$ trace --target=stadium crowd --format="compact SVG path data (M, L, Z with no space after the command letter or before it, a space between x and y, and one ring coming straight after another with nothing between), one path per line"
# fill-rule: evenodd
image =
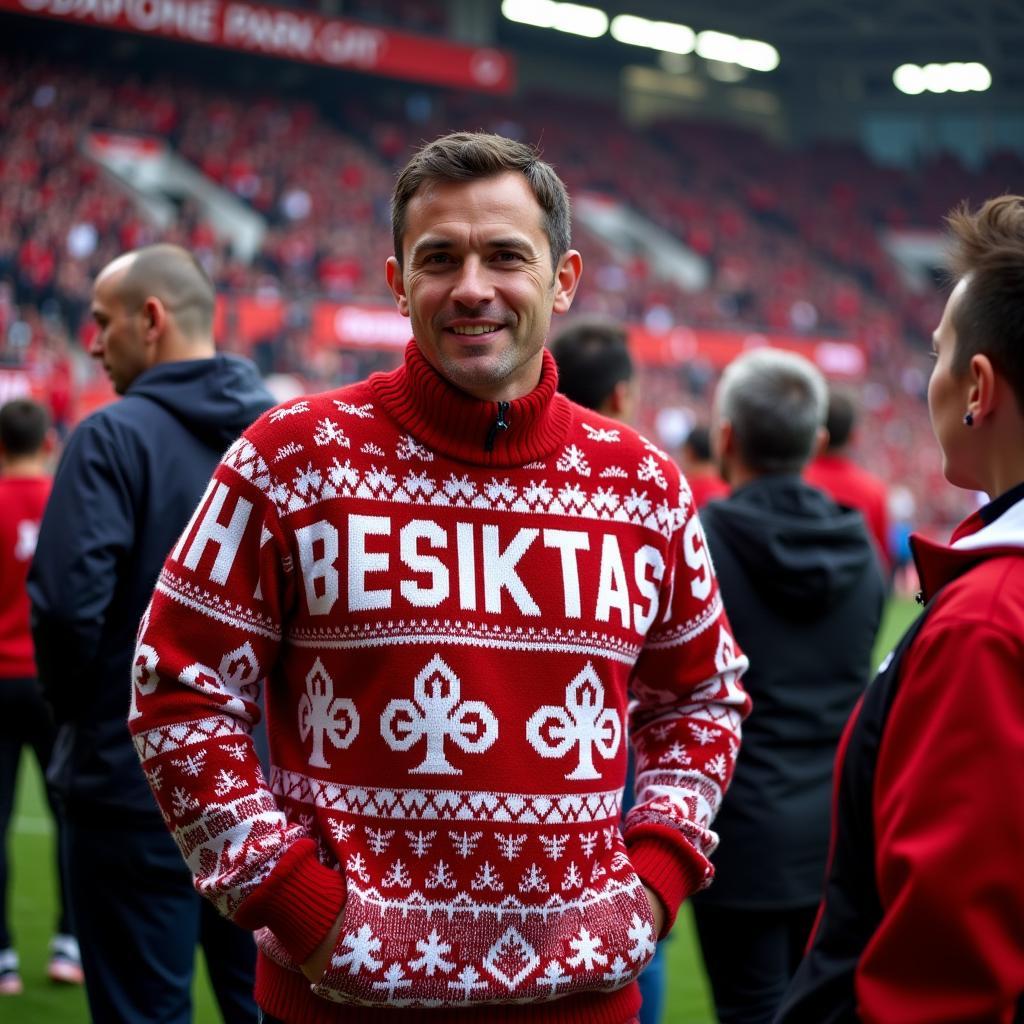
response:
M417 140L464 125L538 142L572 192L619 199L680 238L710 268L707 286L693 293L665 280L643 255L614 250L577 220L575 237L589 264L576 308L664 331L679 326L856 339L869 355L862 400L868 411L859 453L878 474L910 488L920 523L930 528L957 519L963 506L936 485L940 468L917 459L928 430L924 409L926 339L941 310L941 291L909 288L879 238L886 227L933 227L956 200L1000 193L1021 177L1020 159L1001 154L976 174L947 157L916 174L877 166L856 148L821 145L793 152L748 130L703 123L664 122L638 130L605 105L550 96L501 99L410 90L342 93L319 110L311 101L217 89L164 71L145 78L9 54L0 57L0 360L27 368L44 386L60 428L74 421L76 389L89 374L77 342L88 342L88 285L99 268L120 252L163 238L194 250L223 292L283 297L292 310L279 337L260 339L263 370L293 373L313 387L329 386L398 357L315 356L302 341L304 304L312 297L374 303L389 301L381 269L389 251L387 197L394 170ZM90 128L162 138L202 172L262 215L268 228L254 261L239 260L192 200L182 202L177 223L160 232L80 148ZM675 374L653 371L640 423L651 430L660 407L680 407L704 419L713 369L687 366ZM225 348L248 349L253 339L225 337ZM554 117L561 126L558 134L544 130Z

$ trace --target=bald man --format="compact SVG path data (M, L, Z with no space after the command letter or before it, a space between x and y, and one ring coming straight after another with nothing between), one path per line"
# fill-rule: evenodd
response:
M173 245L155 245L120 256L102 270L93 287L92 314L98 329L89 351L103 366L121 399L83 420L66 445L41 528L29 583L40 681L53 707L60 731L49 773L66 818L65 849L73 920L79 937L91 1018L104 1024L187 1024L191 1019L190 993L196 945L201 943L225 1021L256 1022L252 996L254 952L251 936L222 919L193 889L190 874L168 832L139 765L126 724L131 708L134 638L164 560L194 510L223 451L273 401L250 361L216 353L213 335L215 288L191 253Z

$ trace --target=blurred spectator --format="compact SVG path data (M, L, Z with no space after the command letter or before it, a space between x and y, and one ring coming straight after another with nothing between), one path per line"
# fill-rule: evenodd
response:
M196 948L201 945L225 1024L253 1024L257 1013L252 994L256 952L251 936L224 919L197 892L154 802L128 730L135 683L144 686L145 666L133 663L136 630L151 597L162 561L191 515L222 452L272 401L250 363L214 352L214 288L196 260L185 250L165 244L120 256L97 277L91 306L98 328L91 347L122 400L102 408L79 425L67 444L41 527L29 584L39 676L60 728L49 776L66 815L64 845L73 918L80 941L91 1019L109 1024L187 1024Z
M807 359L787 351L761 347L738 358L724 372L715 396L711 443L731 491L727 498L708 504L701 514L708 549L722 585L722 597L737 639L752 661L744 680L753 700L733 781L715 823L721 842L713 858L715 884L692 898L700 942L720 1024L770 1024L809 938L820 896L828 852L832 765L842 729L870 676L872 650L884 603L884 585L865 524L857 511L842 508L801 479L801 473L823 439L828 394L824 377Z
M695 505L698 509L703 508L709 501L726 496L729 492L729 486L721 477L718 467L713 458L710 446L709 430L706 426L698 425L692 428L681 448L681 465L692 492Z
M875 544L884 574L888 579L892 564L890 549L887 488L883 481L856 464L847 454L852 441L856 419L855 400L848 390L835 387L830 389L826 428L829 434L827 448L807 466L804 476L809 483L825 491L839 504L856 509L863 515Z
M54 447L49 417L43 405L30 399L15 399L0 407L0 996L21 994L22 988L18 956L10 930L7 900L10 887L7 853L7 833L13 808L23 747L31 747L44 779L50 762L55 738L55 727L38 682L30 628L26 580L51 482L48 465ZM58 853L62 832L62 818L47 787L47 797L56 826L55 862L59 888L57 929L51 942L48 975L55 982L81 984L83 978L77 941L72 932L65 891L65 873Z

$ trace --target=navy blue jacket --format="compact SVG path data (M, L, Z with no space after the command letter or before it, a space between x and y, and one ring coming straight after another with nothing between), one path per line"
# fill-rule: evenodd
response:
M126 725L131 695L130 674L136 631L165 559L194 510L222 453L273 401L250 361L222 354L213 358L159 364L139 376L120 400L87 417L74 432L61 459L42 524L28 583L39 677L60 726L48 777L71 818L139 827L165 828L138 762Z

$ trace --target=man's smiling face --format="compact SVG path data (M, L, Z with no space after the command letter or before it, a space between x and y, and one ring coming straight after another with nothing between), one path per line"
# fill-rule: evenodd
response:
M538 383L551 314L569 310L581 268L579 254L570 249L554 267L541 208L524 176L516 171L468 181L427 183L409 202L402 248L403 266L393 257L388 261L387 278L402 313L411 319L413 334L421 353L439 373L466 392L484 400L511 400L528 394Z

